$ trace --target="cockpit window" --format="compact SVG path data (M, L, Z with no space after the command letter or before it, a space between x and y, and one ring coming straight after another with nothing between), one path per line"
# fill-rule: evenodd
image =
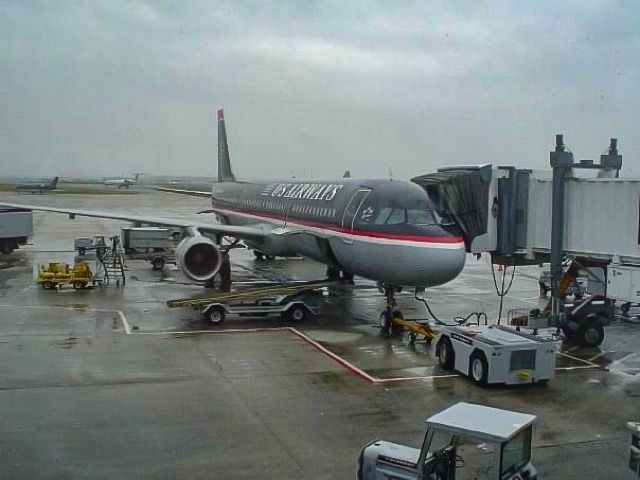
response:
M407 223L415 225L430 225L438 223L436 219L432 210L407 210Z
M387 225L393 225L402 224L406 223L406 212L404 209L396 208L391 213L387 219L386 222Z
M439 224L439 217L433 210L422 210L395 208L387 207L380 209L375 217L373 224L378 225L396 225L400 224L423 225L430 225Z
M417 226L434 225L439 225L447 223L434 209L434 205L424 192L405 191L402 195L386 196L380 196L372 195L367 198L361 207L357 216L357 223L362 225L366 224L379 226L390 225L413 225Z

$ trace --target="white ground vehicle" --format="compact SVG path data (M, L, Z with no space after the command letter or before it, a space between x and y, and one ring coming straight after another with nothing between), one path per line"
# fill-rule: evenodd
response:
M150 262L154 270L162 270L166 263L175 263L175 250L180 233L180 230L156 227L123 227L121 230L121 242L126 254L128 258L146 260Z
M0 254L10 254L21 245L25 245L30 237L33 235L33 216L30 210L15 208L0 208Z
M381 440L374 441L364 446L359 456L357 476L359 480L397 479L454 480L464 473L466 478L474 478L478 480L536 480L537 473L531 462L532 425L536 416L461 402L427 419L427 429L421 449L414 448ZM470 454L465 462L460 454L459 447L470 440L482 444L486 453L476 457L473 463Z
M556 358L554 341L525 333L512 328L499 325L470 325L466 326L443 326L440 331L440 335L436 345L436 350L440 366L446 370L455 370L469 377L478 385L497 384L516 384L545 382L553 378Z

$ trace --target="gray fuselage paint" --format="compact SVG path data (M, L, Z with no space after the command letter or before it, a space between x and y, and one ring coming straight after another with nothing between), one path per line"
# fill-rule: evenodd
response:
M301 255L381 283L399 286L421 286L428 287L443 284L455 278L463 268L466 255L464 242L458 229L453 226L435 222L431 224L390 223L378 224L375 216L383 215L386 210L402 209L409 210L414 206L431 210L436 210L426 192L416 184L395 180L359 180L342 178L334 181L279 181L267 183L222 182L214 184L212 191L212 206L221 222L231 225L260 225L266 233L264 243L245 243L268 254L283 256Z

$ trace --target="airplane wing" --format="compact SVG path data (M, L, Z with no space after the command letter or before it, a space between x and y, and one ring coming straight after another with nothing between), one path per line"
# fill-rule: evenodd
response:
M264 239L265 233L261 228L257 227L234 226L211 223L202 223L183 220L135 215L126 213L95 211L76 209L69 209L36 205L17 204L0 202L0 206L65 214L72 218L76 216L83 216L97 218L103 218L155 225L176 227L189 229L191 228L203 233L219 234L245 240L249 240L260 241Z
M178 189L165 187L154 187L154 190L173 193L190 196L202 197L211 198L211 192L186 190L182 189Z

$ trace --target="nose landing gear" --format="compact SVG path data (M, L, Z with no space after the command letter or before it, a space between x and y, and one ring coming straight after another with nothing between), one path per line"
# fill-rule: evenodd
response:
M385 309L381 313L379 317L379 325L381 329L381 335L390 335L394 327L394 323L391 321L395 318L403 319L404 317L401 311L396 306L395 293L401 292L402 288L389 285L380 285L379 288L385 296L387 305Z

